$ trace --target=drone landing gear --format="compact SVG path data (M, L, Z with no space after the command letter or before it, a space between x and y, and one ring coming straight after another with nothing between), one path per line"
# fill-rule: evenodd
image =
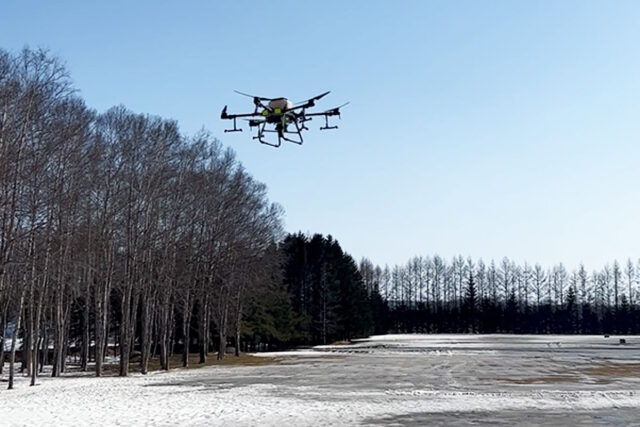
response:
M331 126L329 126L328 119L328 115L326 115L324 116L325 120L325 125L321 127L320 126L320 130L324 130L337 129L338 127L337 125Z
M304 123L312 120L312 117L305 117L303 116L299 121L301 125L300 129L303 130L309 130L309 128Z
M279 137L289 142L296 143L294 144L302 145L303 141L302 134L302 130L306 129L305 128L304 125L300 126L300 125L296 120L292 123L295 125L296 129L295 131L287 131L285 126L283 133L282 131ZM285 136L286 135L297 135L297 139L292 139Z
M286 126L282 126L281 124L277 124L275 129L266 129L267 123L263 123L258 130L258 134L252 138L257 139L260 143L278 148L283 140L289 142L299 145L303 145L302 131L307 128L294 121L293 123L296 128L295 132L286 130ZM266 133L276 133L278 138L276 143L270 141L265 138ZM287 135L293 136L295 135L298 137L292 138Z
M278 148L281 144L281 139L279 135L278 139L277 143L270 142L269 140L265 139L264 134L267 133L278 133L278 131L270 129L266 129L266 127L267 123L263 123L258 127L258 132L256 136L253 136L253 139L257 139L260 143L274 147Z
M237 127L236 123L236 119L234 116L233 121L233 129L226 129L225 128L224 133L233 132L242 132L242 129ZM226 111L226 106L225 109Z

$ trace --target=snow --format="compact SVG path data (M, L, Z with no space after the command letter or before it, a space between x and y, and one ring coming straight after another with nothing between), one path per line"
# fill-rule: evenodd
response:
M10 352L13 339L9 337L7 337L3 342L4 351L7 353ZM16 351L21 350L22 348L22 338L17 338L16 341Z
M476 422L512 424L629 424L635 422L640 403L640 337L626 336L627 345L619 345L619 337L585 336L466 335L386 335L360 340L350 345L321 346L306 350L258 354L273 361L263 365L228 365L118 378L80 377L73 372L62 378L41 378L39 387L29 387L27 378L19 377L14 391L0 390L0 425L238 425L423 425L427 424L468 425Z

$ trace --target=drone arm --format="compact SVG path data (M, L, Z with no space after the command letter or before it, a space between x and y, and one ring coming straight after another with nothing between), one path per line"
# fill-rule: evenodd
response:
M319 113L310 113L305 116L323 116L325 119L325 125L320 128L320 130L335 129L338 127L336 126L329 126L328 120L330 116L335 116L337 115L340 119L340 109L345 106L349 104L348 102L339 106L323 112Z
M252 117L260 115L256 113L244 114L228 114L227 111L227 106L225 106L222 111L221 114L221 119L226 119L233 120L233 128L231 129L225 129L224 131L225 133L232 132L241 132L242 130L243 129L237 127L236 119L240 117Z
M333 116L337 115L340 116L340 108L345 105L347 105L348 104L344 104L344 105L327 110L323 112L311 113L304 114L307 116L325 116L325 117L329 116Z
M322 116L326 117L331 116L340 115L340 112L335 110L330 110L330 111L314 113L305 113L306 118L307 117L312 116Z
M254 113L234 114L227 114L226 110L226 106L222 111L221 115L221 119L231 119L249 117L260 117L263 116L259 113Z
M329 126L329 122L328 121L329 117L338 115L336 116L340 117L340 114L339 107L333 109L318 113L310 113L305 115L305 118L311 116L321 116L325 118L325 125L319 128L322 130L336 129L339 127L337 126Z

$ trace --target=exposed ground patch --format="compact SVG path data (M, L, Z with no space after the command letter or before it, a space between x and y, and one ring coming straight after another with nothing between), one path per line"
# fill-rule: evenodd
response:
M508 383L517 384L541 384L548 383L571 382L578 382L580 377L566 375L564 376L560 375L552 376L527 377L523 378L496 378L496 380Z

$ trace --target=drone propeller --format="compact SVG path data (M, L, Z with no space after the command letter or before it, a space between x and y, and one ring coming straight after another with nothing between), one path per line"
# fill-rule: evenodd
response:
M329 91L328 91L321 94L307 100L298 102L294 105L301 105L299 104L309 103L313 104L315 101L319 100L331 92Z
M274 98L269 98L256 96L245 93L235 90L234 91L235 93L248 97L255 99L254 100L266 101L270 101Z
M336 115L340 116L340 112L339 110L343 107L351 103L349 102L347 102L337 107L335 107L325 111L322 113L320 114L332 115Z

